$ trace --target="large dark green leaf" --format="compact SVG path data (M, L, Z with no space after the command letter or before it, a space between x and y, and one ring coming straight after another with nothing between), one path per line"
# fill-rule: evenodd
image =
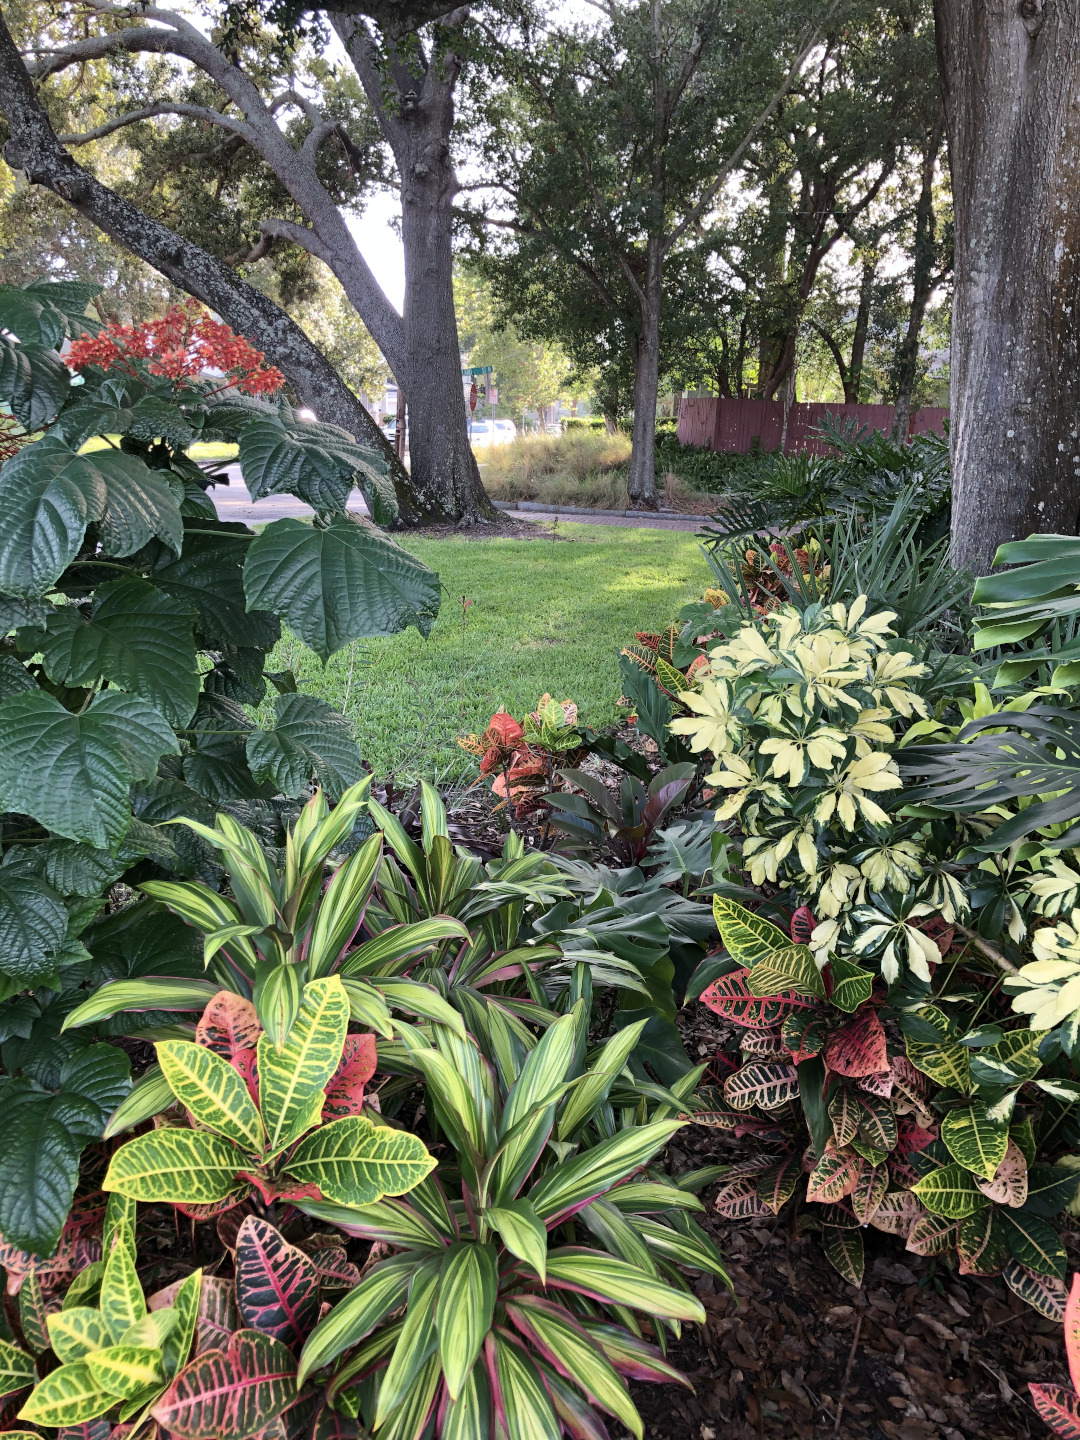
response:
M277 416L252 419L239 436L239 460L244 480L253 499L284 492L293 493L313 506L318 513L327 514L344 510L353 486L373 475L378 480L388 467L381 456L357 444L347 433L331 425L301 422L288 428Z
M57 349L69 334L77 333L85 327L80 321L91 299L100 292L101 286L91 282L38 280L25 287L0 285L0 326L15 335L25 345L39 345Z
M1076 820L1080 813L1080 722L1074 712L1041 705L1025 713L1005 712L970 721L960 732L966 743L916 746L898 752L901 772L907 780L919 777L923 782L904 792L902 802L930 804L961 813L976 812L1023 797L1053 794L1054 798L1035 802L995 829L979 848L998 852L1046 825ZM1077 843L1080 828L1074 826L1054 841L1059 847ZM1000 733L981 735L987 729Z
M37 683L23 664L13 655L6 653L0 653L0 701L13 695L38 688Z
M72 448L77 449L92 437L102 435L119 435L150 442L160 437L177 449L188 446L195 439L196 432L179 407L162 396L146 394L128 406L121 398L88 397L68 406L58 420L52 432L61 436Z
M163 712L173 725L183 727L192 718L199 692L196 650L192 632L193 613L143 580L129 579L106 584L96 591L90 617L74 606L59 607L49 618L47 637L42 646L45 669L51 679L69 686L87 686L100 679L144 698Z
M10 867L0 867L0 974L28 982L53 970L55 965L51 958L64 942L68 926L68 913L59 895L44 881L35 877L10 873Z
M118 844L125 834L130 818L129 790L133 781L153 778L160 755L179 750L175 736L162 715L141 698L116 691L100 692L82 715L73 715L51 696L38 690L13 697L0 705L0 808L27 814L57 834L102 848Z
M183 534L177 501L161 472L152 471L137 457L111 449L80 456L58 438L48 436L23 449L0 469L0 588L15 595L33 597L46 593L78 553L88 523L98 522L103 549L110 555L122 556L131 554L156 536L179 552Z
M12 413L25 430L32 432L39 430L55 417L66 399L71 383L70 373L54 350L34 344L16 344L0 336L0 401L10 407Z
M244 589L244 563L253 533L241 524L200 519L186 523L182 551L178 557L164 547L152 558L150 573L153 583L179 603L196 610L198 633L210 647L230 646L271 648L280 637L280 622L269 611L247 610Z
M240 706L219 694L205 694L201 696L191 728L193 733L191 748L185 756L183 767L184 779L190 787L215 805L239 798L253 798L272 794L272 788L257 782L251 775L245 748L246 738L255 728Z
M327 526L310 526L294 519L280 519L269 525L251 544L244 572L245 593L251 608L269 608L282 615L293 631L324 659L359 637L394 634L412 624L427 636L440 606L439 577L393 541L356 517L339 514Z
M257 781L269 781L287 797L298 796L314 775L333 800L339 798L344 790L361 779L364 773L360 755L348 721L325 701L298 693L278 696L274 701L275 723L273 730L255 730L247 737L247 759Z

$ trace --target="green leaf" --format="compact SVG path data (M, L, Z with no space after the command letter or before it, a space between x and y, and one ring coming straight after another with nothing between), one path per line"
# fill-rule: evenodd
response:
M550 1250L547 1263L548 1288L567 1288L610 1303L621 1304L653 1316L703 1323L705 1311L693 1295L671 1288L639 1268L598 1251L573 1248Z
M436 1296L439 1286L440 1258L433 1257L421 1261L412 1276L408 1304L400 1334L380 1385L374 1427L379 1428L385 1419L406 1399L423 1367L436 1350L437 1339L434 1315Z
M1002 1206L998 1212L1005 1226L1010 1250L1014 1258L1022 1265L1038 1274L1055 1276L1064 1279L1068 1262L1066 1252L1055 1230L1043 1218Z
M361 1206L377 1201L387 1194L400 1195L412 1189L437 1165L418 1136L384 1126L376 1126L363 1116L348 1116L321 1126L302 1140L287 1164L288 1173L302 1182L315 1184L326 1199L342 1204Z
M170 1378L187 1364L196 1332L202 1294L202 1270L198 1269L186 1277L177 1289L173 1304L176 1321L169 1334L165 1337L162 1346L165 1371Z
M560 1440L562 1429L540 1374L522 1349L496 1334L494 1338L496 1376L501 1393L507 1440Z
M196 612L198 632L210 648L219 649L227 645L268 650L275 645L280 636L280 621L268 611L247 610L243 584L243 568L253 533L243 525L201 519L189 522L185 529L182 552L177 556L163 546L150 565L150 578L156 587L182 606Z
M102 848L118 845L127 830L131 814L129 794L133 781L152 779L163 753L179 754L178 740L162 715L141 698L116 691L100 692L81 716L70 713L51 695L37 691L16 696L0 705L0 808L29 815L57 834Z
M100 1311L116 1343L130 1328L146 1317L147 1309L132 1250L127 1245L114 1245L106 1260L99 1301Z
M440 1359L449 1395L454 1402L459 1399L491 1326L498 1287L497 1253L493 1245L458 1242L450 1247L442 1264L435 1318Z
M533 1188L528 1197L541 1219L549 1224L557 1217L577 1209L608 1190L636 1170L644 1167L683 1125L678 1119L649 1124L624 1131L580 1154L571 1161L547 1173Z
M36 877L20 875L6 867L0 869L0 974L25 983L55 970L54 954L64 942L68 927L68 912L60 898L50 886Z
M582 1126L607 1097L615 1080L625 1067L635 1048L648 1021L642 1020L615 1033L605 1044L595 1062L584 1074L568 1096L559 1117L559 1138L566 1141Z
M713 899L713 914L726 950L742 966L751 968L777 950L792 949L790 937L775 925L750 911L736 901L716 895Z
M56 416L69 393L71 381L70 372L52 348L32 343L16 344L0 336L0 401L8 405L12 413L25 430L31 433L40 429Z
M332 799L338 799L344 790L361 779L365 773L349 720L325 701L310 695L296 693L277 696L274 702L275 728L251 731L246 742L247 759L253 774L258 782L269 781L288 798L299 796L314 776Z
M308 982L295 1022L280 1053L265 1035L260 1035L257 1048L261 1109L271 1153L278 1153L318 1123L325 1097L324 1089L340 1063L349 1017L349 1001L339 978L333 975Z
M209 1132L168 1127L139 1136L127 1142L113 1155L103 1186L106 1191L115 1191L146 1203L213 1204L244 1188L237 1175L248 1164L243 1153L221 1137Z
M506 1311L510 1320L532 1345L564 1375L569 1377L586 1392L592 1402L614 1415L640 1440L643 1434L643 1424L623 1382L591 1337L565 1309L539 1297L522 1295L506 1301Z
M34 1384L36 1379L36 1372L33 1357L6 1341L0 1339L0 1399Z
M361 975L377 975L380 969L390 967L398 961L420 954L447 939L469 940L470 936L467 928L459 921L447 916L435 916L430 918L407 924L393 925L348 952L341 962L340 973L344 976Z
M292 518L273 521L251 544L244 572L245 591L250 608L267 608L281 614L294 632L324 659L362 636L390 635L414 624L425 637L430 631L441 601L438 576L377 530L348 515L339 515L325 527L310 526ZM0 569L0 586L6 586Z
M143 580L128 579L101 586L95 592L91 616L71 604L52 611L41 648L46 672L53 681L70 686L91 686L101 678L110 685L138 695L160 710L176 728L186 726L193 716L200 689L191 612Z
M330 1364L336 1357L371 1333L386 1316L400 1307L407 1298L412 1273L423 1257L414 1253L407 1253L376 1264L353 1290L319 1322L305 1344L300 1361L297 1378L300 1385L310 1375Z
M47 1321L50 1345L62 1363L69 1363L84 1359L89 1354L112 1344L113 1338L109 1325L99 1309L83 1306L74 1307L48 1314Z
M60 1367L49 1374L36 1387L19 1412L19 1418L38 1425L60 1427L77 1425L106 1413L115 1403L115 1397L95 1383L86 1360Z
M260 1153L266 1140L263 1123L241 1075L233 1066L204 1045L178 1040L158 1042L156 1049L162 1072L173 1093L200 1125L205 1126L253 1153Z
M768 954L754 964L747 977L747 984L751 994L758 997L768 997L783 993L793 993L825 999L824 981L807 946L789 944Z
M100 1108L79 1094L50 1095L36 1088L30 1080L22 1078L0 1083L0 1105L4 1119L3 1135L4 1163L0 1170L0 1230L8 1244L47 1256L55 1250L71 1204L78 1175L79 1156L84 1145L101 1134Z
M122 1399L134 1398L149 1387L162 1384L165 1378L162 1362L162 1353L160 1349L118 1344L90 1354L86 1361L93 1381L101 1388Z
M988 1119L986 1102L975 1100L969 1108L952 1110L944 1117L941 1128L941 1137L955 1159L968 1170L992 1180L1005 1156L1008 1143L1008 1126L995 1123Z
M953 1162L934 1170L920 1179L911 1189L926 1209L933 1214L955 1220L965 1218L989 1203L976 1186L969 1171L963 1164Z
M853 1013L871 997L875 975L843 957L835 955L830 958L830 970L833 980L831 1003L847 1013Z
M80 456L59 439L48 435L19 452L0 469L0 589L15 595L34 597L45 594L74 559L82 543L87 524L97 521L105 554L117 556L130 555L156 536L178 553L182 545L183 529L177 503L165 479L135 456L111 449Z
M279 493L293 493L323 515L345 510L353 485L372 472L377 479L388 467L381 455L356 443L346 432L326 424L302 422L289 430L276 415L252 419L240 432L239 461L243 478L253 499Z
M147 976L141 979L112 981L104 985L87 1000L70 1012L65 1018L61 1032L97 1022L127 1010L175 1010L201 1013L221 988L214 982L181 977L161 976Z
M909 1060L919 1070L941 1085L953 1088L965 1094L970 1091L972 1076L969 1050L950 1036L948 1019L936 1006L925 1006L916 1012L916 1016L942 1037L938 1043L916 1040L905 1034L905 1046Z
M546 1229L529 1200L517 1199L484 1210L484 1219L495 1229L510 1252L533 1268L539 1276L541 1284L545 1283L548 1240Z

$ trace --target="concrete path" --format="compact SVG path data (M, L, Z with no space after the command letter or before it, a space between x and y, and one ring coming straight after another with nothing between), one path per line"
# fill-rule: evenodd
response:
M239 465L233 464L224 468L230 483L211 487L208 492L214 503L220 519L248 524L264 524L283 517L307 517L313 514L312 508L291 495L275 495L253 502L242 480ZM653 528L693 532L700 528L704 517L686 517L643 513L633 516L562 514L552 511L504 509L503 513L516 519L539 523L544 525L578 523L593 524L629 528ZM361 490L354 489L347 504L349 510L362 515L369 514Z

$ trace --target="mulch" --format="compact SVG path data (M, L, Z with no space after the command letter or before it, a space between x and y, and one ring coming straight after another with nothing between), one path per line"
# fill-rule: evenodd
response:
M701 1194L708 1211L699 1221L726 1255L735 1295L707 1276L695 1286L708 1315L705 1327L687 1327L668 1355L692 1381L694 1393L671 1386L636 1385L633 1389L648 1440L826 1440L1012 1440L1016 1437L1050 1437L1028 1398L1029 1381L1068 1383L1061 1326L1036 1314L999 1280L957 1274L937 1261L907 1253L898 1238L865 1229L866 1274L861 1288L848 1284L829 1266L816 1233L798 1234L795 1206L790 1204L774 1219L729 1222L712 1209L717 1185ZM671 1173L748 1158L752 1141L689 1125L667 1153ZM717 1052L731 1031L703 1006L692 1004L679 1017L687 1049L698 1062ZM1080 1266L1080 1229L1063 1236L1072 1265Z
M504 538L532 540L546 539L550 541L561 539L565 541L569 538L564 534L559 537L557 527L548 528L546 524L503 517L496 521L472 525L459 525L449 524L420 527L399 533L410 538L433 539L459 538L478 541Z

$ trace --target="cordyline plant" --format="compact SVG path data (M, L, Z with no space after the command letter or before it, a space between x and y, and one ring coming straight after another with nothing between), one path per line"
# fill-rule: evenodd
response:
M646 1120L646 1099L625 1068L642 1026L627 1027L588 1058L585 1053L586 1008L581 1001L526 1052L509 1031L498 1037L490 1054L446 1027L404 1032L402 1061L423 1077L429 1111L451 1148L452 1158L402 1200L351 1209L299 1200L300 1209L391 1249L313 1331L301 1358L300 1377L326 1374L328 1395L381 1436L411 1440L424 1434L485 1440L495 1426L511 1440L557 1440L560 1435L606 1437L598 1410L611 1414L640 1438L644 1428L626 1389L625 1379L683 1379L643 1335L646 1324L661 1343L664 1328L705 1315L681 1274L681 1266L727 1278L720 1255L687 1213L701 1208L692 1191L716 1172L686 1177L681 1186L656 1175L634 1181L683 1123L673 1117L700 1072Z
M201 1219L235 1207L257 1190L264 1204L306 1196L333 1200L343 1205L360 1204L408 1191L436 1164L418 1137L391 1128L363 1105L363 1088L375 1069L374 1036L348 1036L350 1003L339 976L309 981L286 1039L279 1045L262 1031L252 1005L224 993L206 1009L194 1041L172 1040L157 1043L160 1080L141 1088L109 1125L112 1132L136 1117L135 1105L160 1104L159 1089L182 1108L188 1123L170 1122L126 1142L112 1157L102 1188L147 1203L167 1202Z
M17 1398L32 1386L19 1411L19 1420L75 1434L75 1426L102 1440L154 1420L160 1432L184 1440L245 1440L278 1424L273 1434L340 1440L355 1434L355 1426L329 1404L324 1388L297 1382L297 1357L328 1299L358 1282L360 1272L349 1262L339 1236L315 1232L294 1246L267 1220L248 1214L228 1237L235 1278L196 1272L145 1298L136 1269L134 1206L120 1211L111 1197L103 1236L108 1257L77 1272L58 1310L59 1291L45 1297L32 1271L19 1291L23 1346L0 1342L0 1396ZM51 1357L60 1363L38 1379Z

